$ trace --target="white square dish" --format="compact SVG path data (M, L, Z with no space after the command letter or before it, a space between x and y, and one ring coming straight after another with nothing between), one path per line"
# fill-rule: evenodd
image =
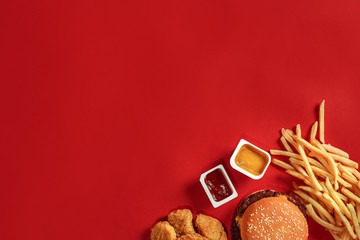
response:
M230 159L230 165L236 170L253 179L257 180L263 177L271 161L271 157L269 153L263 150L247 141L243 139L241 139L238 144ZM263 159L263 168L262 168L261 172L251 171L253 170L249 168L247 169L244 163L244 167L239 166L246 161L247 165L249 165L254 164L250 161L262 161L261 159ZM245 148L250 149L246 151L253 151L253 154L248 154L248 156L244 155L245 154L241 155ZM246 159L239 160L239 156ZM250 155L254 156L256 156L252 159ZM257 155L259 156L257 158L256 155Z
M206 193L214 208L216 208L224 204L237 197L238 195L232 183L223 166L221 164L200 175L200 181ZM214 186L216 181L211 181L215 179L220 181L218 182L223 182L218 187Z

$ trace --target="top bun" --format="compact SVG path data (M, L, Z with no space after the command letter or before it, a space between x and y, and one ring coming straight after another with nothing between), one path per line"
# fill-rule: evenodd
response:
M245 240L256 239L260 240L271 239L293 239L304 240L308 239L308 228L307 219L304 207L293 198L283 193L272 190L263 190L251 194L239 203L235 211L231 229L232 240Z
M243 216L240 224L242 240L259 239L294 239L305 240L308 236L308 226L305 218L299 209L299 208L285 198L281 197L270 197L268 198L264 198L250 205L246 210Z

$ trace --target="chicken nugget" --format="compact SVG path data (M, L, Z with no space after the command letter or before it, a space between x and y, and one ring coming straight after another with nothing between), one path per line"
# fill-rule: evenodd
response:
M168 220L170 224L174 227L177 237L190 233L196 233L193 223L193 216L192 212L188 209L180 209L170 213L168 216Z
M150 237L151 240L176 240L176 233L173 227L166 221L161 221L157 223L152 227Z
M202 214L198 214L195 221L195 224L197 228L199 233L203 236L207 237L210 240L227 240L227 235L223 226L221 222L218 220L209 216Z
M197 233L194 233L190 234L183 235L180 237L176 239L178 240L208 240L208 238L204 237Z

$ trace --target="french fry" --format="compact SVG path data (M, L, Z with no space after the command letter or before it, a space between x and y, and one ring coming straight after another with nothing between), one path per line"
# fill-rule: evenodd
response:
M298 171L292 170L286 170L285 172L292 176L297 178L301 180L305 180L306 178L305 176L300 173L296 172Z
M322 188L314 174L310 166L309 160L308 159L304 151L302 146L300 145L298 145L298 148L300 155L302 158L305 164L305 168L307 173L308 173L310 180L314 185L316 189L322 191Z
M356 169L351 167L343 166L343 167L352 173L356 178L360 180L360 174Z
M343 227L339 227L332 224L321 219L316 213L312 205L307 203L306 208L308 211L310 216L318 223L326 228L330 229L335 232L341 232L343 231Z
M349 188L350 186L351 188L351 184L349 183L339 176L338 179L339 183L345 187Z
M272 163L276 164L276 165L288 170L295 170L295 168L291 165L283 161L276 159L272 159L272 161L271 159Z
M314 166L312 168L314 172L318 174L318 176L324 179L326 179L327 176L331 181L335 181L333 180L335 179L333 175L332 175L328 172Z
M343 214L340 210L340 207L335 205L337 204L332 202L331 203L333 204L334 210L338 216L341 220L344 225L351 236L352 238L356 238L356 236L349 221L348 220ZM350 220L351 218L351 214L349 218Z
M312 152L311 153L310 151L309 156L314 157L319 161L321 166L322 166L322 169L329 171L327 172L332 172L332 168L331 167L325 158L324 158L319 154Z
M301 158L300 155L294 152L289 152L281 150L279 150L271 149L270 152L272 155L284 156L288 157L299 158L297 159Z
M336 227L337 226L344 226L339 216L340 215L335 214Z
M351 236L352 238L356 238L356 234L354 232L350 223L347 218L338 210L340 209L334 208L335 212L338 214L341 219L341 220L344 224L344 225L346 228L348 232ZM351 220L351 215L350 218Z
M292 138L295 134L292 130L288 129L286 129L286 131Z
M295 140L301 143L307 148L311 151L315 153L319 154L329 160L329 157L330 153L325 152L312 145L312 144L305 140L305 139L297 137L298 136L294 136ZM315 141L317 141L316 139Z
M313 143L310 144L314 144L312 145L318 148L318 149L325 153L326 152L327 152L325 148L323 146L317 139L313 139Z
M311 187L315 189L314 185L313 184L309 179L310 178L306 178L303 180L306 185Z
M309 177L306 171L299 165L295 163L291 163L291 164L298 172L306 177Z
M342 172L346 173L351 176L353 175L353 174L350 169L351 169L353 168L349 168L344 166L340 163L338 163L337 166L340 172ZM355 179L356 181L356 178Z
M298 186L298 189L300 189L310 193L314 195L319 198L322 197L322 193L319 191L309 186Z
M296 149L296 145L297 145L290 134L283 128L281 131L281 132L283 136L286 140L288 142Z
M317 212L317 213L322 220L327 221L326 217L320 212Z
M323 188L324 192L329 194L329 192L327 188L326 187L326 186L325 182L320 182L320 184ZM326 179L326 178L325 177L325 179Z
M329 209L333 210L335 205L337 207L338 207L336 203L330 196L328 193L323 193L323 198L327 200L327 201L324 202L327 206Z
M334 239L335 240L343 240L340 238L342 237L337 234L340 234L333 231L329 230L331 231L329 231L332 236Z
M333 212L333 207L323 195L320 197L318 197L319 203L325 208L326 208L329 213L333 215L334 211Z
M345 233L344 231L341 237L342 240L350 240L350 234L349 233L345 231Z
M331 168L331 172L335 178L335 182L337 182L338 170L335 163L334 159L325 151L323 151L315 147L310 143L303 139L298 137L295 137L295 140L301 143L310 150L321 155L327 159L329 164ZM316 143L316 140L315 141Z
M348 204L349 211L351 212L352 220L354 224L355 231L357 235L358 239L360 239L360 223L358 217L358 215L354 206L350 204Z
M323 171L314 167L312 167L314 172L316 172L319 176L324 178L325 180L325 177L329 177L330 180L333 185L334 183L334 176L330 174L330 173L325 170ZM339 184L343 185L343 186L348 188L352 186L350 183L346 181L345 181L339 174L338 179ZM330 172L329 167L329 165L328 164L323 161L325 161L321 156L317 156L318 160L323 162L323 163ZM291 161L291 158L290 159Z
M356 210L359 223L360 221L360 205L356 205Z
M344 202L348 202L349 200L350 199L346 196L338 192L336 192L340 199Z
M330 203L333 202L336 206L336 202L330 197L330 193L327 188L325 182L321 182L320 184L321 184L324 190L324 193L322 193L321 201L325 204L331 213L333 213L333 204ZM338 223L337 224L338 226Z
M320 105L319 114L319 138L322 143L325 143L324 130L324 109L325 101L324 99Z
M317 197L317 200L319 204L329 212L329 214L331 214L332 216L333 212L333 211L329 209L329 207L323 202L327 200L322 196L321 197Z
M308 157L309 163L312 165L324 170L326 170L326 167L321 163L314 159L310 157Z
M298 190L292 191L301 197L301 198L308 202L313 206L326 217L326 218L331 224L335 224L335 220L327 210L322 206L313 198L308 195L302 191Z
M290 146L284 136L281 136L280 140L285 148L288 152L293 152L292 148Z
M333 146L330 144L322 144L322 145L328 152L339 155L340 156L347 158L350 158L349 154L346 152L338 148Z
M343 187L342 189L341 187L341 192L346 196L356 202L360 204L360 198L353 193L349 190L348 189Z
M305 206L306 204L304 200L294 193L292 192L291 192L288 194L292 197L302 205Z
M287 151L271 149L270 151L271 155L284 156L297 159L301 159L301 156L299 154L292 152L287 152ZM308 157L309 163L320 168L325 169L323 165L316 160L312 158Z
M351 214L352 222L353 222L355 231L358 238L359 240L360 238L360 228L359 223L355 209L353 206L354 205L348 204L347 206Z
M360 190L358 186L356 185L352 185L352 189L354 194L359 197L360 197Z
M296 127L296 135L299 137L301 137L301 128L300 124L297 124Z
M345 172L344 171L341 175L344 179L350 183L355 184L359 183L358 182L356 178L352 175L350 175Z
M314 121L316 122L312 125L311 129L310 138L310 143L312 139L316 139L316 137L318 126L318 121Z
M351 217L351 215L349 211L346 207L342 200L340 198L336 191L333 188L328 178L327 178L325 183L328 190L329 190L330 194L330 195L339 207L340 208L339 211L343 213L350 219Z
M335 177L334 182L335 180L334 187L336 191L339 187L338 182L338 178L339 172L336 166L336 164L334 160L331 156L325 155L326 160L327 158L328 164L329 164L332 171L333 176ZM317 139L313 139L313 143L316 147L320 149L322 153L326 154L327 153L325 149L321 144L321 143L316 140Z
M334 178L330 173L325 170L322 169L315 166L311 165L311 167L314 173L315 173L320 177L324 178L329 177L332 181ZM297 164L301 166L305 166L305 163L303 161L293 158L289 158L290 165L291 164Z
M354 161L349 159L332 153L328 153L328 155L332 157L333 159L342 163L347 166L352 167L358 169L358 163Z
M299 155L293 152L289 152L281 150L279 150L271 149L270 151L271 155L277 155L291 157L298 158Z

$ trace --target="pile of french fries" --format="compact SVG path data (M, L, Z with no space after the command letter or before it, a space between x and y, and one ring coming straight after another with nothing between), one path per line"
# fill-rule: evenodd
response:
M300 124L296 125L295 133L289 129L282 129L280 138L285 150L269 150L273 156L282 156L285 160L273 158L271 162L283 168L287 171L285 172L302 181L294 181L293 186L296 199L306 206L307 212L315 221L324 227L330 232L334 239L360 239L360 174L358 170L358 163L349 159L349 154L342 150L329 144L325 143L324 130L324 113L325 101L321 102L319 110L319 119L311 127L310 137L309 141L302 137Z

